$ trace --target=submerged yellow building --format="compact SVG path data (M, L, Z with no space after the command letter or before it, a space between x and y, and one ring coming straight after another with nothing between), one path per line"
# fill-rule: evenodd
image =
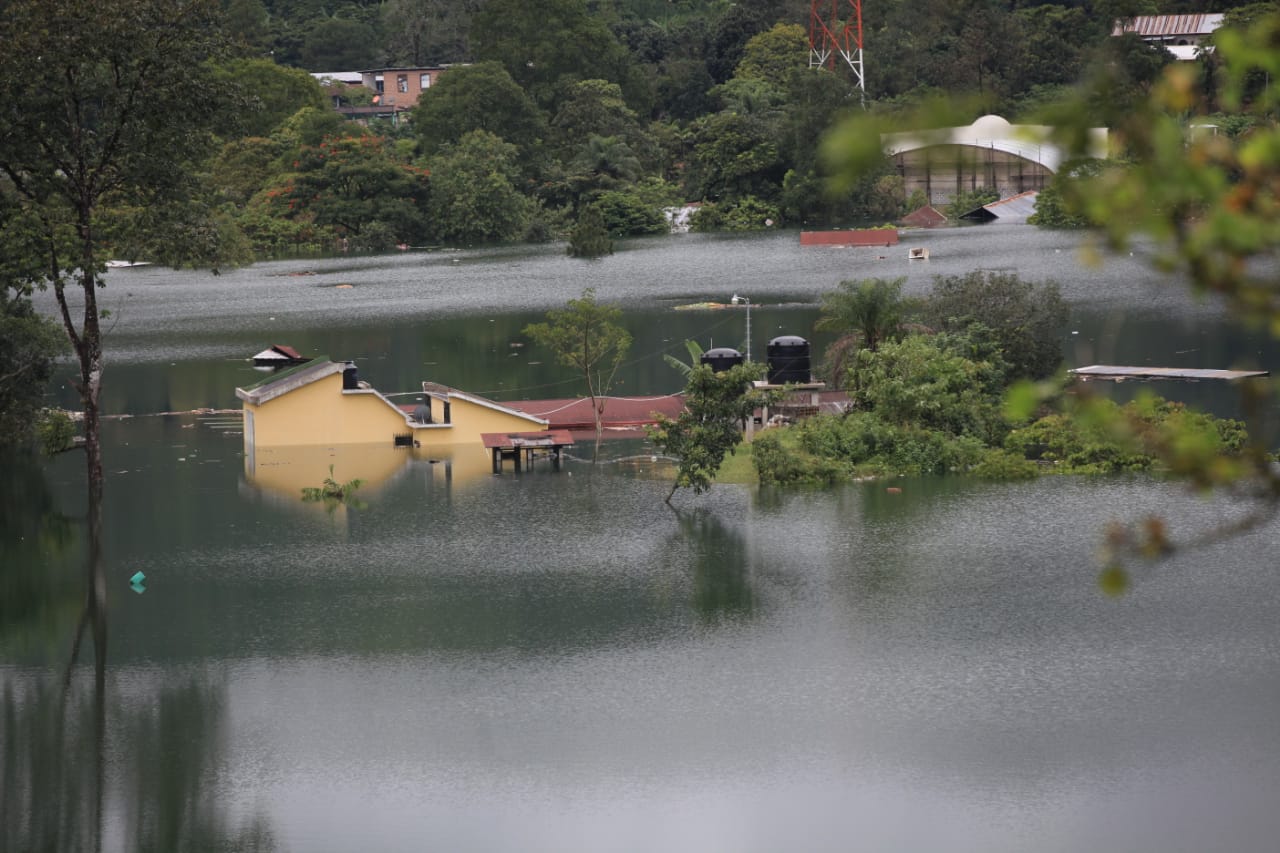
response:
M434 383L423 383L423 400L412 413L401 408L367 383L358 379L355 366L319 358L236 391L243 404L245 453L251 455L255 448L376 444L408 446L481 445L483 433L540 431L548 428L548 421L515 410L489 400Z

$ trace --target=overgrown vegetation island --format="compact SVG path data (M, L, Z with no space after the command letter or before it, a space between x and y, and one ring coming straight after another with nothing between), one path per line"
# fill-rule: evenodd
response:
M845 282L825 299L822 324L845 334L827 352L827 381L849 392L849 409L842 415L819 415L785 430L770 430L755 438L751 451L761 482L772 484L829 483L859 477L967 472L994 480L1033 477L1041 473L1107 473L1162 469L1162 451L1175 441L1196 447L1208 457L1239 454L1247 441L1243 423L1198 413L1148 394L1122 407L1103 399L1062 393L1060 340L1068 309L1055 284L1032 285L1011 274L979 272L936 279L932 296L914 303L898 298L901 281L870 280ZM1054 390L1062 406L1031 406L1008 398L1016 382L1024 395L1039 383Z

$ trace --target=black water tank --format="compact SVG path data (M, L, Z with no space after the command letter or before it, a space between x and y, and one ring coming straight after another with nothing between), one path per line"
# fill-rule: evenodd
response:
M771 340L767 347L768 380L770 384L807 383L811 381L810 358L810 344L806 339L796 336L780 336Z
M736 366L743 364L744 360L743 356L738 350L726 347L720 347L705 351L700 358L700 364L710 366L715 373L726 371Z
M357 390L360 388L357 368L355 364L351 362L347 362L343 372L343 390Z

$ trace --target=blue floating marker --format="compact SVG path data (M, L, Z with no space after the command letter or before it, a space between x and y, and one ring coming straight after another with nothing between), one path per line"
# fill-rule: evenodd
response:
M140 570L130 578L130 583L134 585L140 585L145 581L146 577L144 573Z
M145 575L142 571L138 571L131 577L130 582L131 587L135 593L142 594L145 590Z

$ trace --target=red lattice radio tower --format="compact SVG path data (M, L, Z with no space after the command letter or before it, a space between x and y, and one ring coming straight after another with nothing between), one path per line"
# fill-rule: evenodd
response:
M865 104L865 81L863 59L862 0L811 0L809 39L810 47L810 67L825 67L834 71L837 55L843 58L853 71L862 100Z

